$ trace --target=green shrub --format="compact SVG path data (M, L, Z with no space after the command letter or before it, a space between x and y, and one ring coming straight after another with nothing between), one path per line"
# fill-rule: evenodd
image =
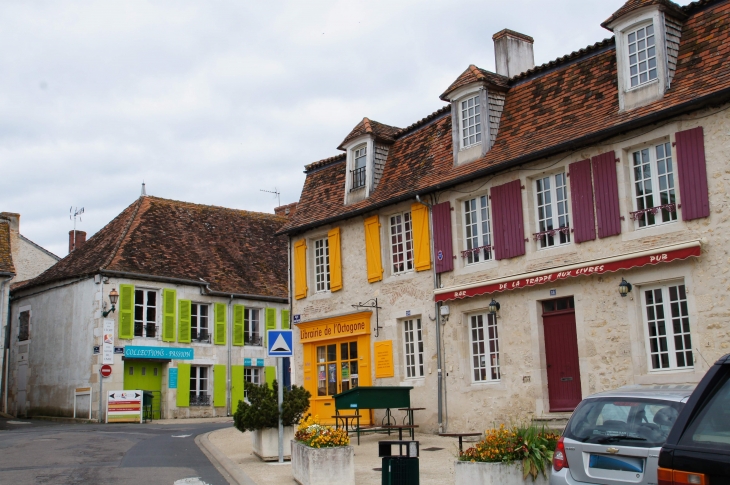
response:
M278 400L278 384L274 380L273 389L264 384L260 385L246 383L246 387L249 402L239 401L237 409L234 413L234 425L240 432L271 428L277 428L279 423ZM284 426L293 426L299 423L304 413L308 410L311 394L306 389L293 385L291 390L284 389L281 418Z

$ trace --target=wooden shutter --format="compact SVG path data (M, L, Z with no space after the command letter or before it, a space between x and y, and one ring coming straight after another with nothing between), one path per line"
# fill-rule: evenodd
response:
M491 188L490 193L494 234L494 247L495 259L499 260L511 258L525 254L525 244L521 186L521 181L518 179L511 182Z
M411 216L413 233L414 259L414 265L417 272L431 269L430 239L428 207L420 203L414 203L411 207Z
M163 289L162 293L163 299L163 312L162 335L162 340L166 342L175 342L176 304L176 290L167 289Z
M281 328L284 329L289 329L291 328L290 319L290 311L288 310L282 310L281 313Z
M572 217L574 236L574 242L579 243L596 239L593 191L591 173L591 163L589 159L569 164L569 176L571 193L572 211Z
M215 303L215 330L214 343L218 345L225 345L226 341L226 304L222 303Z
M596 217L598 225L598 237L603 238L620 234L621 230L621 222L620 218L616 164L616 159L614 150L606 153L596 156L591 159L595 192Z
M686 221L710 216L709 196L704 145L703 126L675 133L676 147L676 156L678 171L682 219Z
M276 367L274 366L266 366L264 370L265 370L265 381L268 387L272 389L274 388L273 386L274 382L276 379Z
M436 273L441 273L453 270L454 266L451 214L451 206L449 201L432 206L433 229L434 249L435 254L434 257Z
M244 346L244 309L245 309L243 305L233 305L233 338L232 345L237 346Z
M302 299L306 297L308 290L307 285L306 262L306 252L307 248L305 239L301 239L294 244L294 275L295 297L297 299Z
M341 254L340 233L340 228L338 227L328 231L329 264L330 278L330 291L333 292L341 290L343 286L342 279Z
M226 407L226 392L227 386L226 365L214 365L214 396L213 403L214 407Z
M178 342L185 343L191 343L191 300L179 300L178 304L179 308L178 321Z
M190 399L190 388L191 368L191 364L179 363L177 365L178 372L177 385L177 392L176 403L177 407L188 407Z
M239 401L244 401L244 388L245 384L244 373L244 365L231 365L231 401L232 415L238 408Z
M267 346L268 342L268 330L276 330L276 308L265 308L265 341L264 346Z
M381 257L380 230L379 216L375 215L364 220L366 252L367 269L368 281L371 283L382 280L383 270Z
M134 335L134 286L132 285L121 284L119 287L119 328L118 335L120 339L133 339Z

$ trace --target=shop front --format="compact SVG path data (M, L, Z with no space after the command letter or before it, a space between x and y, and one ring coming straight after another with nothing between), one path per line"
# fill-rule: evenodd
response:
M302 344L304 387L312 394L310 412L314 415L318 415L322 423L332 424L336 421L331 417L335 414L334 395L358 386L371 386L370 327L371 312L359 312L354 314L306 322L296 325L300 333L300 343ZM361 424L371 424L371 415L364 415L361 419Z

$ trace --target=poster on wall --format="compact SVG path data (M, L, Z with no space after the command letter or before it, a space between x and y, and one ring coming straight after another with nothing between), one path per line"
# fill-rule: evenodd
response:
M143 423L143 405L142 407L143 393L141 390L127 390L123 391L108 391L106 423L121 423L126 422Z
M392 341L388 340L389 341L383 341L375 342L374 347L375 369L375 378L385 378L394 376Z
M176 368L170 368L168 371L168 388L171 389L176 389L178 384L178 369Z
M109 319L104 319L103 322L102 364L114 364L114 321Z

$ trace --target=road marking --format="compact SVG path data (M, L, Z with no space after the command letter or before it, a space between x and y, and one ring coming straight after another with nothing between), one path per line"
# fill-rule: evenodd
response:
M184 435L173 435L170 437L177 438L184 438L192 436L190 435L192 434L188 434Z
M192 477L183 479L179 480L175 480L174 485L209 485L208 483L201 480L200 481L200 477Z

